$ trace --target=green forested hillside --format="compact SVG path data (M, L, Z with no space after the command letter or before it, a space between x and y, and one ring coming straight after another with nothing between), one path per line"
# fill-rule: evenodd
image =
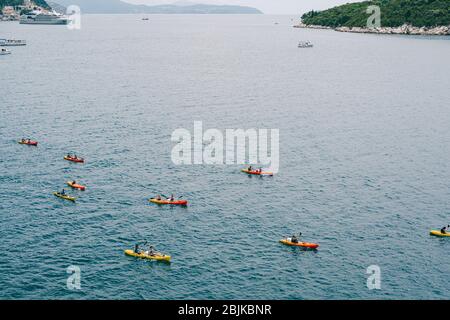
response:
M323 11L310 11L302 16L303 23L310 25L319 25L333 27L338 27L342 26L351 27L365 27L369 16L366 12L368 5L376 5L380 7L381 11L381 27L397 27L405 24L409 24L418 27L446 26L450 25L450 0L375 0L373 1L367 1L342 5Z
M22 0L0 0L0 9L1 9L5 6L13 6L22 5L24 1ZM45 0L33 0L34 3L39 6L45 8L49 9L50 8L48 4L47 4Z

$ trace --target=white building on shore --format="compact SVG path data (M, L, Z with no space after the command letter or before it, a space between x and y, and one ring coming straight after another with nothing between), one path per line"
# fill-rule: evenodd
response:
M19 15L13 6L5 6L2 10L2 19L0 20L7 21L15 21L19 19Z

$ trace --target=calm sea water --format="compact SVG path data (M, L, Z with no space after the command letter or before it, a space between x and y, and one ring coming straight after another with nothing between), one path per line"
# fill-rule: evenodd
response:
M0 23L0 38L26 39L29 44L0 59L0 298L9 299L337 299L450 298L448 285L450 240L429 237L429 230L450 223L450 115L449 108L450 40L443 38L384 36L337 33L332 31L293 29L290 16L224 16L156 15L144 22L139 15L87 15L82 17L82 31L69 31L63 26L28 26L11 23ZM280 173L272 178L247 177L239 172L240 166L174 166L171 161L171 133L180 127L192 130L194 120L203 121L204 128L275 128L280 130ZM171 265L133 259L122 254L138 240L148 240L174 259ZM146 200L158 192L179 194L192 202L188 208L157 207ZM69 191L80 198L75 205L53 197L52 192L62 188L68 179L77 179L89 187L85 193ZM318 252L303 251L277 243L281 237L301 231L305 240L320 243ZM72 264L81 267L81 291L66 289L66 268ZM370 264L381 267L381 290L368 290L366 269ZM87 163L80 166L61 160L68 151L86 157ZM41 142L37 148L18 145L15 140L28 136ZM316 46L312 49L297 49L299 40L310 40Z

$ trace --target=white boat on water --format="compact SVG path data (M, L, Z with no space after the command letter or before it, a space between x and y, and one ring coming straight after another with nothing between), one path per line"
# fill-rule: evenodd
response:
M8 50L4 48L1 48L0 51L0 55L6 55L11 54L11 51Z
M300 41L298 45L298 48L309 48L313 47L313 44L309 41Z
M69 21L68 17L57 13L54 11L50 12L36 11L31 12L20 16L20 24L28 24L51 25L68 25Z
M0 39L0 46L24 46L26 45L26 41L24 40L6 39Z

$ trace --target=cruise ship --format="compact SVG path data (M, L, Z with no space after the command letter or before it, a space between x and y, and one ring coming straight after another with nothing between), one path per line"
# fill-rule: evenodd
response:
M26 41L24 40L5 39L4 39L0 39L0 46L24 46L26 45Z
M69 23L69 19L65 16L57 13L55 11L51 12L34 11L20 16L20 24L30 24L53 25L66 25Z

